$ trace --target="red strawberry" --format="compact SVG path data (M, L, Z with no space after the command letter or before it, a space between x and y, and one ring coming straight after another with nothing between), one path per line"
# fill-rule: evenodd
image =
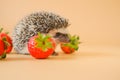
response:
M28 43L28 50L32 56L38 59L42 59L46 58L54 52L55 46L56 46L54 41L50 36L46 35L46 36L42 34L38 33L38 35L31 37Z
M79 45L80 41L79 43L79 37L74 35L74 36L69 35L70 41L69 43L61 43L61 48L65 53L69 54L75 52L77 49L78 51Z
M4 44L1 38L0 39L0 57L4 52Z
M5 45L4 44L5 52L6 53L10 53L12 49L13 45L12 44L12 40L7 34L9 33L1 33L3 29L2 27L0 30L0 36L2 39Z
M4 53L4 43L0 37L0 59L2 59L6 58L6 53Z

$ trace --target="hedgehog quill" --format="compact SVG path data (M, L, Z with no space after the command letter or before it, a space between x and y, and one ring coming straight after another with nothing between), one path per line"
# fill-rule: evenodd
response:
M36 12L28 15L18 22L18 23L15 27L13 31L12 37L13 39L13 46L16 52L22 54L29 54L27 47L28 40L33 36L38 34L38 32L42 33L43 34L48 34L53 37L56 42L56 43L65 42L69 42L70 38L69 40L68 34L69 34L67 30L68 25L69 27L68 19L62 17L56 14L50 12L42 11L40 12Z

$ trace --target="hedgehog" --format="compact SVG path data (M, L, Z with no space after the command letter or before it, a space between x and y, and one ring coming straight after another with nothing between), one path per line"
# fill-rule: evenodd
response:
M43 34L47 34L51 36L55 41L58 45L61 42L69 42L68 32L67 27L69 26L68 19L64 18L57 14L55 14L51 12L42 11L40 12L35 12L28 15L23 18L18 22L13 31L12 37L13 41L13 45L14 49L17 53L24 54L29 54L27 47L27 44L29 40L32 36L39 34L37 33L39 32ZM57 54L55 51L53 54Z

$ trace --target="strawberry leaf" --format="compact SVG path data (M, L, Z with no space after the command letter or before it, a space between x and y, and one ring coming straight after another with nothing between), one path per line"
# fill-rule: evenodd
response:
M10 43L8 42L6 37L3 37L2 40L3 41L5 45L4 44L4 49L7 49L8 46L10 46Z
M79 36L73 35L72 37L69 33L68 35L70 39L70 42L69 43L65 43L64 46L67 46L76 50L78 50L80 42L79 41L80 37L79 39Z
M36 47L39 48L40 48L44 51L45 51L49 48L52 48L53 47L51 42L49 40L51 37L48 35L45 36L45 35L38 33L38 36L35 40L37 44Z
M44 41L48 40L50 37L49 35L48 35L44 37L43 40Z

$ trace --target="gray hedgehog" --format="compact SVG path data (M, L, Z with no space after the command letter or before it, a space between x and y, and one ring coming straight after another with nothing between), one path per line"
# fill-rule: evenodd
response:
M69 42L68 32L66 28L67 28L69 24L67 19L64 18L59 16L59 15L54 14L50 12L49 12L41 11L43 12L39 12L33 13L29 15L24 18L18 23L13 31L13 36L12 34L13 42L13 46L16 52L18 53L25 54L29 54L27 47L27 43L30 37L35 36L33 35L37 35L38 32L45 34L48 34L53 37L56 42L56 43L63 42Z

